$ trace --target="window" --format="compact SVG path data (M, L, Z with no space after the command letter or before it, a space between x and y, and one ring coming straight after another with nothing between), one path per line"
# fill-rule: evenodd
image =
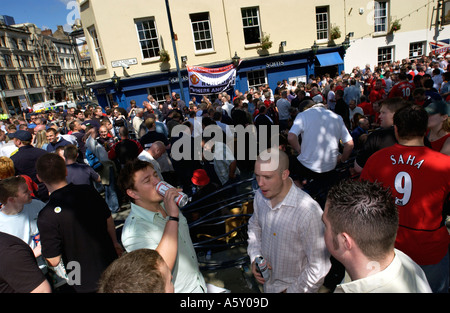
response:
M409 59L414 59L419 58L423 55L425 54L425 46L424 42L418 42L414 43L410 43L409 52Z
M259 10L258 6L253 8L242 8L241 11L243 24L244 38L246 45L260 43L261 34L259 16Z
M21 43L21 46L22 50L27 50L27 45L26 40L22 39L20 43Z
M35 77L34 74L29 74L27 75L28 85L32 88L33 88L37 86L36 83Z
M24 68L25 67L31 67L30 59L29 56L22 56L22 60Z
M10 75L12 84L13 85L13 89L19 89L21 88L19 83L18 76L19 75Z
M0 75L0 84L1 90L9 90L9 85L6 79L6 76L4 75Z
M138 21L135 22L138 34L139 42L141 49L143 59L148 59L158 57L160 49L159 45L158 34L155 22L152 18L148 20Z
M5 54L4 56L5 66L8 67L14 67L12 60L10 55Z
M386 1L375 1L374 4L375 4L374 11L374 32L377 33L387 32L388 28L388 2Z
M105 64L102 51L100 46L97 34L95 28L91 28L89 32L90 34L94 45L95 53L99 67L104 67L105 65Z
M328 40L328 24L329 26L328 17L328 7L317 7L316 10L316 24L317 40Z
M378 65L384 65L384 64L393 62L393 47L384 47L382 48L378 48Z
M204 13L190 14L191 23L194 40L195 48L195 52L202 51L213 51L213 44L211 28L209 17L209 12Z
M10 38L11 47L14 49L19 49L18 46L18 44L17 39L13 38Z
M441 12L442 25L445 25L450 23L450 1L446 0L445 0L443 4L442 13Z
M258 87L266 83L267 83L266 77L265 70L255 70L257 71L252 71L247 73L248 84L249 90L252 86L253 87L256 89L258 89Z
M21 80L23 84L24 88L30 88L30 87L26 79L26 76L23 74L21 74Z
M147 89L148 94L153 96L154 99L160 104L164 102L165 100L165 96L166 94L170 94L169 87L168 85L163 85L161 86L151 87Z

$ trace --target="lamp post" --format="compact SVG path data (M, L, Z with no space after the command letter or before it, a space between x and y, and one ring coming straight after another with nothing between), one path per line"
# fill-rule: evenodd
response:
M355 33L351 32L347 34L345 39L343 43L342 44L342 45L345 51L346 50L350 47L350 38L354 36L354 34Z
M116 75L115 71L114 74L112 78L111 79L112 82L115 90L116 90L117 101L120 107L122 103L121 98L122 100L122 95L120 91L121 91L120 84L120 77Z
M114 73L114 74L112 78L111 79L112 82L116 91L120 90L119 89L120 79L121 78L117 76L115 72Z
M238 66L240 62L240 58L237 54L237 52L235 52L235 54L233 58L232 57L232 62L235 67L237 67Z
M318 51L319 47L316 42L315 40L313 46L311 46L311 48L313 55L316 55Z
M175 34L174 34L172 22L170 8L168 0L165 0L165 3L168 17L169 25L174 53L174 57L176 66L180 90L180 96L183 101L185 101L184 94L183 83L181 75L179 63L177 50L175 40Z

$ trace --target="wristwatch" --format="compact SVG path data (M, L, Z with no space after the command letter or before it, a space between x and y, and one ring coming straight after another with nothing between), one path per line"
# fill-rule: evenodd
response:
M169 221L172 220L178 222L179 222L179 218L177 217L171 216L170 215L168 219Z

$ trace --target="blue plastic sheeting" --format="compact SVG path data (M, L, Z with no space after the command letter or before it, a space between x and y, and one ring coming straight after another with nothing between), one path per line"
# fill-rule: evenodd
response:
M321 66L330 66L344 63L339 53L337 52L333 52L331 53L316 55L316 56Z

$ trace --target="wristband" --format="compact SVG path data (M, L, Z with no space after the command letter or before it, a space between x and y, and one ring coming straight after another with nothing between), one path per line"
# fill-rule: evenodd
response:
M169 221L172 220L178 222L179 222L179 218L177 217L171 216L170 215L168 219Z

